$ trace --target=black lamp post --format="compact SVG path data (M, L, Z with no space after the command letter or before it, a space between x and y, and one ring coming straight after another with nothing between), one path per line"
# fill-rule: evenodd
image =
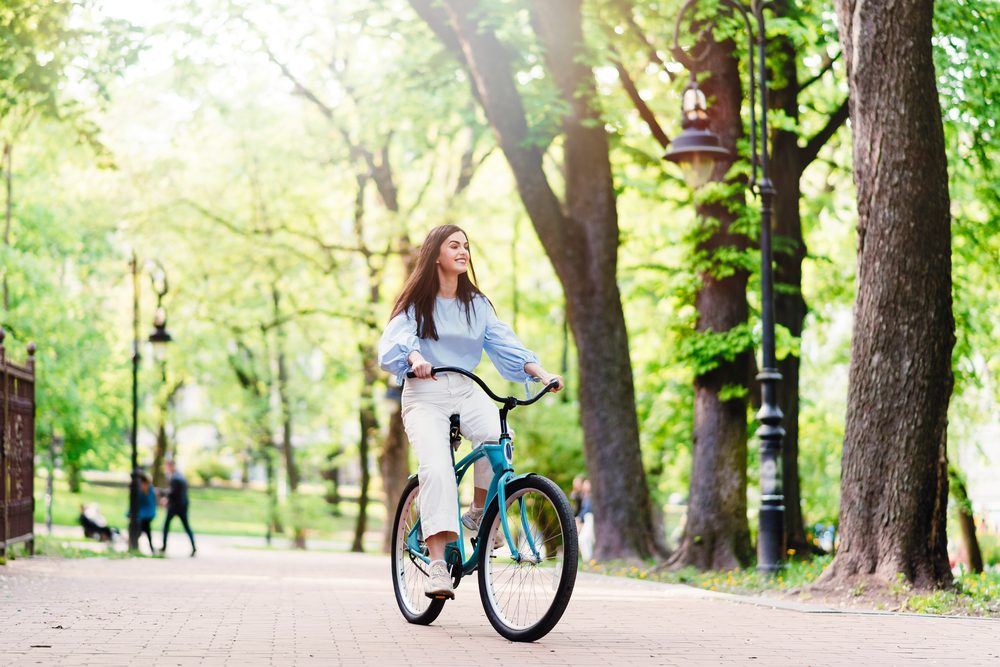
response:
M132 366L132 417L131 440L131 469L129 515L129 549L137 552L140 527L138 516L139 494L139 475L137 443L138 419L138 371L141 358L139 351L140 344L139 333L139 300L138 261L134 252L130 262L133 287L133 343ZM154 328L148 339L153 345L154 355L161 363L164 358L165 345L173 340L166 328L166 314L161 301L167 290L166 276L161 264L155 263L152 279L154 290L157 294L157 307L154 319Z
M750 187L761 199L761 274L762 368L757 377L762 387L762 404L757 416L759 422L761 503L758 540L758 570L769 573L779 571L784 555L784 504L781 474L782 413L777 403L776 392L781 376L776 368L771 223L775 189L770 179L767 140L766 38L763 11L769 3L755 0L748 7L732 0L719 0L719 5L733 9L743 20L749 40L749 57L752 172ZM679 45L679 35L684 16L697 4L698 0L688 0L682 7L675 24L674 50L678 58L691 72L691 80L684 92L682 102L682 132L672 143L664 158L680 165L690 186L697 189L709 179L716 160L732 158L730 152L722 148L718 137L709 130L705 96L698 87L695 74L700 58L684 52ZM760 124L758 129L754 95L760 92ZM759 75L755 74L754 51L756 46ZM757 144L758 130L760 138L760 153Z

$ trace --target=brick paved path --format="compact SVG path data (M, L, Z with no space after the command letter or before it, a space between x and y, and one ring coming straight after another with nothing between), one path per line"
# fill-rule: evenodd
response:
M568 611L555 631L536 644L512 644L497 636L482 612L474 578L463 581L457 596L432 627L406 625L395 606L386 557L313 552L299 553L238 549L229 541L201 538L197 559L182 557L184 544L175 545L179 553L167 559L84 560L20 559L0 568L0 665L299 665L604 665L852 665L1000 665L1000 620L939 618L881 614L816 612L736 602L694 589L590 575L581 576Z

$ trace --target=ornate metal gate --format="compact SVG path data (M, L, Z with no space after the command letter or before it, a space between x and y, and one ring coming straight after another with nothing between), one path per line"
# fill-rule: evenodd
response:
M8 546L26 541L30 553L34 552L33 518L34 506L33 484L34 478L35 392L35 344L28 344L28 361L23 365L8 362L3 344L5 333L0 328L0 556L5 555Z

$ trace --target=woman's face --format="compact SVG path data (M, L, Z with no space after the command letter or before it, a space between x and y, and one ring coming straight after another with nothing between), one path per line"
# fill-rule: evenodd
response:
M457 275L467 271L470 258L469 244L464 232L456 231L447 238L441 245L437 262L439 269L445 273Z

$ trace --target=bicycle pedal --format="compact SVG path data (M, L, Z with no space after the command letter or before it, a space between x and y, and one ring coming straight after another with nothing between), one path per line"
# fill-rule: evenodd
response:
M436 594L434 595L427 595L427 597L433 600L449 600L454 599L454 595L449 596L441 594Z

